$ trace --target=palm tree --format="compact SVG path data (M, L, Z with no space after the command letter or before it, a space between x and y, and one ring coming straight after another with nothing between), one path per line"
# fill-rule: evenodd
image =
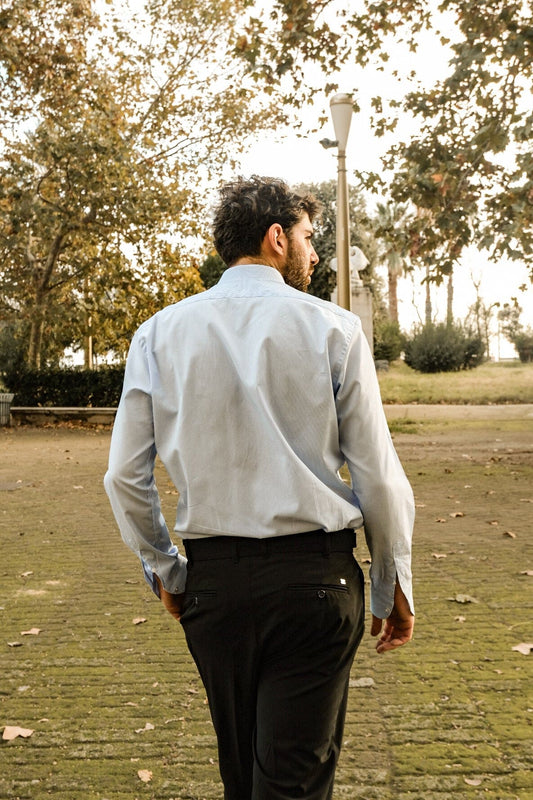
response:
M405 224L408 218L407 205L394 203L378 203L376 207L376 234L384 246L383 259L387 266L388 280L388 310L391 321L398 323L398 303L397 292L398 278L402 276L405 268L407 251L407 240L405 234Z

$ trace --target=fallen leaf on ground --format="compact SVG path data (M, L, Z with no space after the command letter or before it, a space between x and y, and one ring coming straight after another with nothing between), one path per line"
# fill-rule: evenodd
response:
M454 518L463 517L464 517L464 513L459 511L455 512L451 512L449 516Z
M436 518L436 522L439 523L445 523L448 521L444 518Z
M458 594L454 597L450 597L448 600L459 603L463 604L472 603L480 603L477 599L467 594Z
M474 779L464 778L465 783L472 786L477 786L481 785L482 781L479 779Z
M22 636L27 635L38 635L41 631L41 629L35 627L25 631L22 631L20 635Z
M521 643L517 645L512 647L512 650L515 651L519 652L525 655L529 655L530 653L533 649L533 643Z
M490 520L489 519L488 524L494 526L498 526L499 524L500 523L496 520Z
M349 688L369 688L375 685L375 681L370 677L363 677L356 679L350 679L349 684Z
M153 774L150 770L139 770L137 774L141 781L145 782L146 783L150 782L152 780Z
M21 577L25 578L35 573L32 572L34 571L28 571L21 573Z
M447 558L447 554L439 553L432 553L432 556L436 559L438 559Z
M147 622L147 619L142 617L138 617L133 619L133 624L136 625L138 625Z
M516 538L516 534L514 532L510 531L506 531L503 533L503 537L504 536L515 539Z
M9 647L21 647L23 643L16 641L12 642L9 642L7 643Z
M2 736L3 740L10 741L18 737L28 738L35 732L31 729L26 729L21 727L15 726L5 726Z
M533 503L533 499L527 498L522 498L521 497L520 502L529 503Z
M155 727L152 723L148 722L147 722L144 727L144 728L137 729L136 728L135 733L140 733L146 731L153 730L156 728Z
M462 623L466 621L466 617L462 616L457 616L454 618L454 622L455 621Z
M533 570L524 570L526 571L521 571L520 574L525 575L532 577L533 577Z

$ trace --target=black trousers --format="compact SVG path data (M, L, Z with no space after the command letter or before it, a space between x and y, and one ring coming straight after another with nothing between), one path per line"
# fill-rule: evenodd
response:
M227 800L330 800L343 733L350 668L363 633L364 617L364 590L362 572L353 556L354 536L353 530L326 534L320 531L264 541L222 537L185 542L189 565L182 623L190 651L197 665L206 690L218 742L219 766Z

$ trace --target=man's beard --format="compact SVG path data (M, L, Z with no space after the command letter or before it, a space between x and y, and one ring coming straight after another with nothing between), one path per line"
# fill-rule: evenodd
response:
M288 285L303 292L307 292L308 287L309 269L309 263L306 257L294 247L292 240L288 237L287 259L282 271L283 278Z

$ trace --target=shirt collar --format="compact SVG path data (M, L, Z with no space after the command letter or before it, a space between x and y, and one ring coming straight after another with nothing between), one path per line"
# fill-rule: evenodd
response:
M276 268L261 264L241 264L226 268L218 282L222 285L227 285L232 282L243 280L253 279L263 281L268 281L285 284L282 274Z

